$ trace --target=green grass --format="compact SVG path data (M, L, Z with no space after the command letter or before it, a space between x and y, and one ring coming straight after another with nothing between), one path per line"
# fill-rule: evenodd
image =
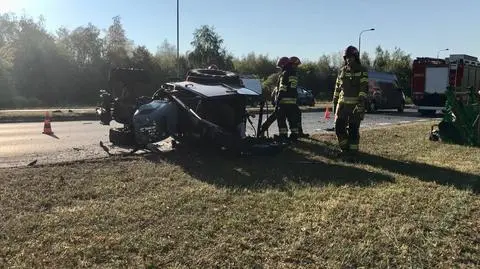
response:
M3 169L0 174L0 267L99 268L213 268L478 268L480 261L480 149L428 141L429 123L424 123L362 131L361 152L356 162L347 162L338 157L333 135L317 135L274 157L257 157L249 159L230 159L223 156L187 150L178 150L158 156L147 155L36 167Z

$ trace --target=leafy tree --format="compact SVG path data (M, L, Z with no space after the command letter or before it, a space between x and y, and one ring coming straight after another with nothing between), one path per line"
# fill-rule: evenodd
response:
M128 61L129 47L130 43L126 36L126 33L121 23L121 19L118 15L113 18L113 24L109 27L107 32L105 41L106 57L109 64L113 67L124 66L128 65Z
M11 71L12 67L11 63L7 62L8 61L3 60L3 57L0 57L0 107L4 107L8 106L8 104L13 98L15 96L13 84L11 78Z
M319 72L327 74L329 74L335 71L335 69L333 65L331 63L331 59L330 57L326 55L322 55L317 62L317 67L318 65Z
M375 52L376 54L375 59L373 65L374 69L381 72L389 72L390 57L390 53L386 49L385 51L379 46L378 45Z
M161 71L161 76L165 78L165 79L177 77L177 63L176 46L170 43L165 39L162 44L157 47L157 51L155 57L156 63L158 64ZM179 63L180 67L180 75L185 74L188 68L188 62L185 56L180 55Z
M204 67L213 64L217 65L221 69L229 70L233 69L233 57L229 54L227 52L223 45L224 40L220 36L219 34L215 32L214 27L204 25L199 28L195 30L193 34L194 38L191 44L195 49L187 56L189 61L193 67Z
M332 53L330 56L332 67L333 65L336 69L340 69L344 64L343 55L343 51L338 51L340 52Z
M2 47L13 42L14 40L18 38L18 20L17 20L15 15L11 13L6 13L8 14L0 14L0 47Z
M62 90L62 85L60 82L64 71L62 66L57 63L62 62L62 57L58 52L55 42L54 37L47 33L44 27L42 20L35 22L31 18L22 17L19 22L19 33L18 38L14 41L15 49L13 65L12 76L15 81L16 92L21 95L33 101L38 100L37 104L43 103L49 105L57 104L58 96Z
M257 56L253 51L246 56L241 59L236 59L232 62L234 62L234 68L237 72L245 74L254 74L258 76L262 79L266 79L270 75L276 71L276 61L272 60L266 55L261 55L261 54Z
M371 61L368 53L367 52L363 52L361 56L360 62L361 60L362 65L369 69L372 67Z
M100 30L90 23L85 27L78 27L70 33L67 28L60 28L57 32L59 45L65 48L72 57L77 65L85 67L86 65L97 64L101 63L102 59L103 41L100 37Z
M411 64L412 60L410 54L407 54L399 48L395 48L395 50L391 53L387 50L383 50L379 45L376 49L376 55L373 66L377 71L386 72L390 72L396 74L400 87L404 89L407 95L411 93L409 90L410 86L409 84L411 76Z

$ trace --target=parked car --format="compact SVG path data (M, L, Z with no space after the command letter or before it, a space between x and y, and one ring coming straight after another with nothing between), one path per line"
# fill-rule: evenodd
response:
M379 109L397 109L399 113L404 111L405 103L405 95L402 89L398 87L397 79L395 74L386 73L382 72L370 71L368 72L369 80L369 91L367 99L367 108L368 112L375 112Z
M299 87L301 86L297 87L298 96L297 99L297 104L299 105L303 105L314 106L315 104L315 99L313 93L309 90L303 87Z
M315 99L312 92L305 88L298 86L297 89L298 96L297 97L297 104L301 106L303 105L314 106L315 104ZM277 93L275 89L274 92L272 94L272 102L271 100L272 105L275 105L275 100Z

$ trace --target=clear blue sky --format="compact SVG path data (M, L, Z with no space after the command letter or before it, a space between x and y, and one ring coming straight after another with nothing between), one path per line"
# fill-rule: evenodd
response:
M223 37L225 47L236 56L242 56L252 51L275 57L282 55L296 55L304 59L317 60L320 55L338 52L350 44L358 45L358 34L362 29L375 28L374 32L367 32L362 35L362 50L372 54L377 45L390 50L398 47L414 56L435 56L440 49L449 48L450 52L441 52L440 56L445 56L449 53L473 55L480 58L480 0L407 0L399 1L377 0L237 0L180 0L180 53L191 49L190 43L194 29L204 24L214 26L217 32ZM166 39L172 44L176 45L176 0L5 0L1 0L0 12L14 11L18 14L24 13L35 18L41 15L45 16L47 29L53 33L61 26L72 29L90 22L102 29L108 28L114 16L120 15L128 37L134 41L136 45L145 45L154 53L157 47Z

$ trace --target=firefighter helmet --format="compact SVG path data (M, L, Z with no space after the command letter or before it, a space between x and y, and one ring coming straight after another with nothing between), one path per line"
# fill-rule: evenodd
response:
M289 61L289 58L285 56L280 58L279 58L276 65L278 67L282 67L286 65Z
M355 59L359 59L359 52L357 48L353 46L348 46L345 50L343 56L344 60L345 59L349 57L354 57Z
M209 66L208 69L213 70L218 70L218 67L214 64L213 64Z
M301 65L301 62L299 58L295 56L291 56L293 57L289 57L291 58L289 59L291 64L295 66Z

